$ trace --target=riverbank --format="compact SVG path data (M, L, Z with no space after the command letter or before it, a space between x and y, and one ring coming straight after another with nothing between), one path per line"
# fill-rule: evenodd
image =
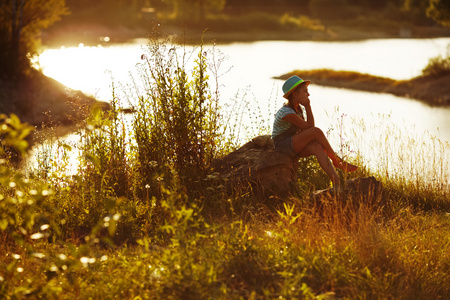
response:
M60 135L71 131L75 125L85 119L89 113L92 106L96 104L106 108L108 104L98 101L92 97L87 96L79 91L71 89L51 78L44 75L39 71L31 69L26 74L14 79L0 79L0 98L9 100L7 101L0 101L0 112L7 114L16 114L21 120L33 126L38 130L47 127L59 128L57 134ZM29 142L33 144L33 137L31 136Z
M434 106L450 106L450 74L438 77L424 76L413 78L409 80L399 80L347 71L337 71L326 69L319 69L315 70L296 70L275 78L284 80L295 74L296 75L309 80L316 84L321 85L349 89L371 92L384 93L389 93L398 96L419 100Z

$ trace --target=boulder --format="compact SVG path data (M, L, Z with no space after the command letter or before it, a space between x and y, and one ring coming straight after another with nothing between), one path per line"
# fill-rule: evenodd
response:
M372 176L369 177L355 178L347 180L344 184L340 195L350 196L355 199L366 202L369 201L375 201L379 199L382 195L382 183L378 181ZM311 198L317 200L330 199L338 196L334 188L328 188L330 189L318 190L311 194Z
M227 180L229 187L242 189L246 190L251 189L265 196L275 196L283 198L292 195L295 190L297 180L298 160L275 150L273 142L269 135L264 135L256 137L235 151L221 158L214 160L211 165L214 171L220 174L220 177ZM346 194L350 194L357 198L379 197L382 188L381 183L373 177L349 179L343 184L343 190ZM334 189L327 189L314 192L311 197L315 199L336 197Z
M238 187L246 189L251 188L265 195L273 195L281 197L286 197L292 194L297 178L298 160L290 158L288 155L275 151L273 141L269 135L262 135L254 138L249 142L233 152L221 158L214 160L211 165L215 172L218 172L222 178L228 179L228 182L232 183L234 187Z

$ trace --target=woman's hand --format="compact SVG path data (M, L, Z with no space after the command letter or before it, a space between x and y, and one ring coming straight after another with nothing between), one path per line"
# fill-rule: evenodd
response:
M299 102L302 105L306 107L306 106L310 106L310 101L309 96L304 96L306 97L302 97Z

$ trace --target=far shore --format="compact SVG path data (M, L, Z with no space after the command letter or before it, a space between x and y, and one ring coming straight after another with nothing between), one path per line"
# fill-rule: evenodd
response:
M163 26L146 30L142 28L129 28L121 26L113 28L96 24L82 24L54 27L50 30L42 32L42 43L44 47L77 46L81 43L92 46L103 45L114 43L126 43L139 38L172 37L179 43L196 44L202 42L206 44L214 43L223 44L238 42L246 42L275 40L296 41L354 41L372 39L407 38L429 38L450 37L450 28L445 28L433 26L423 27L417 26L388 31L384 31L373 28L369 30L361 30L357 28L336 27L330 28L325 31L300 30L294 31L270 30L258 30L236 31L216 30L212 28L194 29L187 29L180 26Z
M450 106L450 74L439 77L416 77L409 80L399 80L347 71L338 71L326 69L319 69L315 70L295 70L275 78L280 79L286 79L293 75L310 80L314 83L319 85L379 93L389 93L398 96L419 100L433 106Z

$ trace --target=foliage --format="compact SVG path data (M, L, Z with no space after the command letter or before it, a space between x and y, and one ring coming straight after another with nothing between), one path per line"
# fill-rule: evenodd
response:
M226 0L173 0L174 4L174 13L176 18L183 21L189 20L197 22L203 22L206 18L207 14L211 12L217 12L222 10L225 6Z
M442 25L448 27L450 26L450 6L448 1L442 0L403 0L403 8L410 13L414 15L421 15L429 18L437 23Z
M41 30L46 28L68 13L64 0L25 0L21 1L13 0L9 0L0 2L0 50L0 63L2 67L0 71L1 76L9 77L13 74L26 71L29 66L27 55L33 53L37 50L36 44L39 40Z
M430 59L427 65L422 71L422 76L426 76L437 77L444 76L450 74L450 56L448 53L446 57L442 56L438 56Z
M429 17L441 24L447 27L450 27L450 4L448 1L442 0L430 0L429 5L426 12Z
M379 169L371 172L360 157L358 176L376 175L383 184L383 193L342 194L317 201L309 196L315 188L324 184L324 177L315 159L302 160L298 195L287 199L263 198L257 193L218 189L223 182L217 174L209 174L208 163L221 153L221 148L232 149L235 139L224 138L224 126L233 123L219 112L217 102L218 92L212 93L207 58L213 55L200 46L193 53L165 43L151 44L140 68L140 78L121 92L114 86L110 110L104 111L96 106L78 132L79 142L73 145L63 140L51 143L34 170L17 169L11 162L10 148L22 153L26 147L25 138L31 129L14 116L0 117L2 155L0 165L0 298L11 299L33 298L52 299L116 298L127 299L330 299L379 298L412 299L445 298L450 292L449 263L450 199L442 157L448 156L448 145L433 149L435 170L430 181L419 171L421 156L417 155L411 175L407 163L400 165L409 180L388 172L389 155L399 155L394 151L379 155ZM421 141L408 141L406 145L392 131L376 140L405 148L417 149ZM340 141L341 151L350 152L346 137L342 135L343 115L333 132ZM131 116L120 113L121 100L132 103L134 112ZM73 150L79 158L75 167L70 167L69 159Z
M218 145L225 139L220 127L218 99L211 94L209 87L210 80L207 68L207 58L208 52L201 47L197 51L191 77L187 73L189 58L194 53L189 53L176 46L167 47L167 45L156 42L148 48L148 53L142 56L143 62L140 66L139 72L143 90L139 88L130 91L138 101L132 105L136 113L132 123L133 137L136 142L136 154L138 161L136 166L140 175L141 186L149 186L153 196L160 189L161 179L169 183L172 177L172 171L176 172L181 184L186 185L190 191L205 177L210 163L218 151Z
M333 19L345 17L343 14L343 8L347 8L347 0L311 0L309 3L309 7L311 11L314 16L323 19ZM336 12L339 11L339 13Z

